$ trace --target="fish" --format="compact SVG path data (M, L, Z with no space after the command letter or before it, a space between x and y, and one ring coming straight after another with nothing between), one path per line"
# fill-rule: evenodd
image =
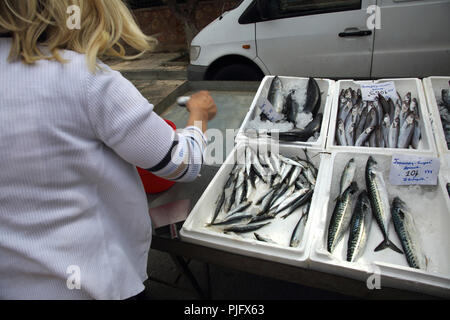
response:
M414 131L415 120L414 119L414 114L409 114L400 129L397 145L397 148L407 148L410 144Z
M449 89L442 89L441 91L441 95L442 101L444 105L448 109L450 109L450 96Z
M306 189L306 188L295 192L290 196L286 198L283 202L279 204L278 209L274 212L277 213L278 213L288 208L296 201L307 193L311 189Z
M419 121L416 116L414 123L414 131L411 140L411 145L414 149L418 149L419 144L421 137L421 130L420 126Z
M303 109L303 112L309 112L315 117L317 114L319 110L321 103L321 94L320 89L317 82L314 78L310 77L308 80L307 88L306 99Z
M358 191L358 187L356 182L352 182L350 186L338 197L330 220L328 228L327 241L327 251L332 253L339 242L348 228L351 219L352 213L351 211L352 207L352 196Z
M299 111L300 106L299 106L297 101L295 98L295 89L288 94L288 95L286 99L286 105L287 109L286 111L287 121L288 121L295 124L296 122L297 115Z
M305 207L304 211L301 216L299 220L294 228L292 233L291 236L289 246L292 247L298 247L303 236L306 225L308 219L311 202L308 202Z
M235 214L221 221L208 224L215 226L233 224L238 223L244 221L249 222L254 216L253 214L249 213L242 213L238 214Z
M350 122L349 126L345 129L346 141L348 146L354 146L355 142L355 127L353 122Z
M271 239L267 237L264 237L259 234L255 232L254 235L256 239L262 242L272 243L273 244L277 244L276 242Z
M220 196L217 202L217 205L214 214L210 223L212 224L216 219L221 210L222 207L225 201L225 191L223 191Z
M347 261L352 262L356 261L361 255L366 247L368 235L369 235L372 223L372 211L370 201L367 194L366 190L362 190L358 196L354 210L352 216L350 223L350 228L348 241L347 248Z
M345 127L344 122L343 120L338 120L336 134L336 140L338 144L339 145L343 146L347 146L346 135Z
M409 266L413 268L425 270L426 266L426 258L420 250L417 232L412 215L407 209L406 204L398 197L394 197L392 204L392 218L395 230L399 238Z
M296 166L294 170L289 179L289 183L288 184L289 186L293 186L297 180L303 169L302 167L298 166Z
M355 143L355 146L363 146L368 139L375 130L375 128L376 127L372 126L364 130L361 134L357 139Z
M224 233L234 232L235 233L244 233L254 231L259 229L269 224L270 224L270 222L266 222L266 223L253 224L237 225L231 226L223 230Z
M289 131L272 133L273 132L266 132L270 136L274 136L276 139L277 135L280 141L291 141L289 142L298 141L307 141L311 137L315 135L315 133L320 132L322 122L323 118L323 114L319 112L314 118L304 129L293 129Z
M227 213L227 217L229 217L233 215L241 212L246 209L252 205L252 201L248 201L243 203L236 207L232 210Z
M349 187L352 182L353 181L356 170L356 164L354 158L351 158L347 163L341 175L340 182L340 188L339 195L343 195L341 194Z
M310 201L315 190L311 189L310 190L306 192L307 193L300 197L295 201L294 201L290 207L286 208L287 210L286 214L285 214L281 217L284 219L287 217L300 207Z
M284 100L285 100L283 94L283 85L281 79L277 76L275 76L272 80L269 90L268 96L267 98L268 100L272 105L277 113L282 114L283 108L285 103Z
M392 123L389 129L388 140L388 147L391 148L396 148L398 144L398 140L400 129L400 122L399 117L396 117Z
M366 186L371 205L372 211L384 239L375 249L376 252L384 249L389 248L399 253L403 252L389 240L389 235L390 209L388 195L384 180L382 174L377 169L378 164L371 155L366 162L365 175Z

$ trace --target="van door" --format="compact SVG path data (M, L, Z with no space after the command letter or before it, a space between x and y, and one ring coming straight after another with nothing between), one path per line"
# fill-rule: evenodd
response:
M450 75L450 0L377 0L380 7L380 29L376 29L372 73L372 77L419 77L445 75Z
M368 29L367 22L370 16L367 12L368 6L376 4L376 0L268 0L269 5L266 9L268 20L256 22L257 54L272 74L280 75L326 77L333 78L369 78L370 74L374 33Z

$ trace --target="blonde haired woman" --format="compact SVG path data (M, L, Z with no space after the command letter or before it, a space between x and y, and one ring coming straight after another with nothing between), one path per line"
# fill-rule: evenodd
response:
M151 222L148 214L147 199L135 167L148 168L157 175L177 181L192 181L198 175L206 142L204 134L207 122L216 114L216 107L208 92L200 92L192 96L188 104L190 115L187 127L177 134L153 111L153 107L130 82L98 60L98 56L111 55L126 58L123 42L142 52L151 49L151 40L140 31L126 6L119 0L0 0L0 299L125 299L135 296L144 290L143 282L147 279L147 257L151 239ZM69 28L70 5L76 5L80 15L80 28Z

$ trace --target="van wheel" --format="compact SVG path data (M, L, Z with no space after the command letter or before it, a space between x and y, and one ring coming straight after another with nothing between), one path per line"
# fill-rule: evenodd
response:
M260 70L252 66L244 64L231 64L221 68L216 72L212 75L211 80L232 80L253 81L260 81L263 79L264 75Z

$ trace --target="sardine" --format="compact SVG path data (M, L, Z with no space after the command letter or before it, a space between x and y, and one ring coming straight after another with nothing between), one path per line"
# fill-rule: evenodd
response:
M223 220L218 222L211 223L209 224L215 226L224 225L233 224L245 221L245 222L249 222L254 216L253 214L247 213L241 213L237 214L234 214L234 215Z
M242 203L238 206L236 207L232 210L228 212L227 217L230 217L235 214L239 213L243 211L249 207L250 207L252 203L251 201L247 201L247 202Z
M223 191L220 196L217 202L217 205L212 219L210 223L213 223L216 219L218 215L220 212L225 200L225 191Z
M426 269L426 258L422 253L417 240L417 233L411 213L407 211L406 204L398 197L394 197L392 205L392 218L395 230L399 238L409 266L413 268L422 269Z
M397 147L399 134L400 128L400 122L399 117L396 117L392 123L389 129L388 140L388 147L391 148L395 148Z
M311 202L308 202L305 206L304 212L302 214L293 231L291 235L290 243L290 247L298 247L303 237L304 231L306 227L306 224L308 219Z
M414 131L411 140L411 145L414 149L418 149L418 147L421 137L421 131L420 124L417 118L414 121Z
M298 191L293 193L292 195L288 197L281 203L279 205L275 213L279 213L288 208L295 202L303 196L308 192L311 190L309 189L302 189Z
M363 252L366 246L366 241L370 232L371 227L372 223L372 213L370 201L368 197L367 193L364 189L359 195L356 204L355 208L353 212L350 224L350 229L347 248L347 261L352 262L356 261L360 256Z
M291 214L300 207L305 204L309 201L311 200L314 190L310 189L307 193L300 197L295 201L291 204L289 208L287 208L287 212L281 217L284 218L284 219Z
M327 238L327 248L328 252L332 253L334 249L341 239L346 231L349 225L351 218L352 198L353 194L358 191L358 187L356 182L352 182L350 186L338 197L329 224Z
M402 251L389 240L388 233L389 232L388 228L390 220L390 211L387 191L382 174L377 169L377 162L370 155L366 164L365 175L366 185L372 209L373 214L379 227L384 239L375 249L376 252L386 248L390 248L397 252L402 253Z
M347 163L341 175L340 182L340 190L339 195L340 195L349 187L352 182L353 181L356 169L356 164L354 158L351 158Z
M239 233L244 233L254 231L259 229L269 224L270 224L270 222L266 222L266 223L253 224L237 225L232 226L224 229L223 232L226 233L230 232Z
M273 244L277 244L276 242L271 239L267 237L262 236L259 234L255 232L254 235L256 239L262 242L272 243Z

